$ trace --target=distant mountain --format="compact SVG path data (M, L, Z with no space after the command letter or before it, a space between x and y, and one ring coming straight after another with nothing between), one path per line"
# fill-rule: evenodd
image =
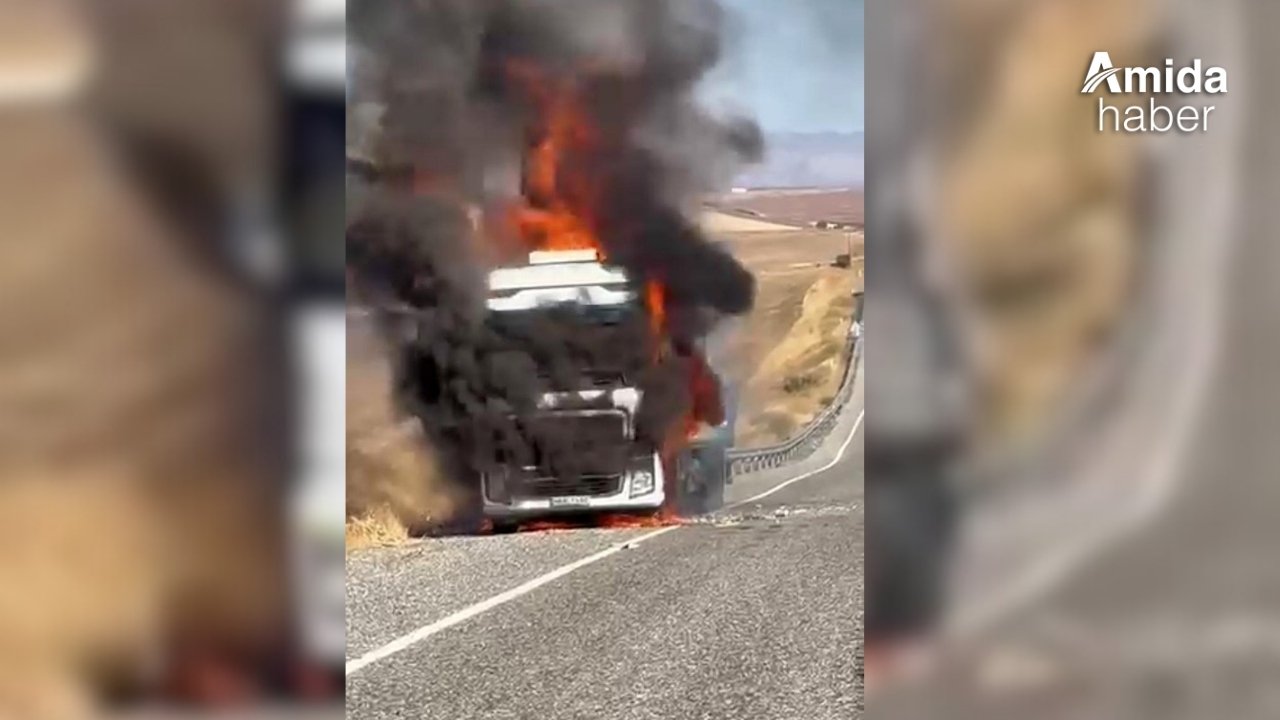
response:
M748 168L735 179L735 185L752 188L776 187L780 188L813 187L833 188L840 187L862 187L864 175L864 132L850 133L781 133L768 135L764 162Z

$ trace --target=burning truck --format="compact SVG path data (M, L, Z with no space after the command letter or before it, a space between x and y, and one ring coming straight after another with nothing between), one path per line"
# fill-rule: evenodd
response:
M398 359L397 398L422 427L440 465L481 516L501 526L546 516L619 513L667 516L712 508L722 504L733 421L731 388L712 353L722 320L747 312L754 302L755 279L732 255L706 237L688 207L762 152L760 130L748 120L713 118L696 102L695 86L719 59L722 17L715 1L619 0L610 3L549 0L536 2L434 0L421 4L366 4L348 16L357 58L355 105L372 126L349 188L348 262L354 297L379 311Z
M643 427L644 368L606 359L559 375L551 365L532 369L548 388L537 395L535 409L523 418L512 414L512 423L525 423L530 442L518 452L498 451L493 458L499 462L480 471L480 484L484 515L499 524L560 513L703 511L720 507L728 479L726 453L732 442L732 419L724 410L725 386L703 365L697 347L681 347L669 341L655 350L659 353L682 354L702 376L695 403L705 406L690 416L694 427L676 429L689 437L662 438ZM512 350L519 351L519 342L537 329L558 321L589 327L601 335L617 334L617 342L628 342L626 326L637 321L652 327L644 295L624 269L606 265L595 250L532 251L526 266L498 268L488 274L487 323L499 327L497 335L515 340Z

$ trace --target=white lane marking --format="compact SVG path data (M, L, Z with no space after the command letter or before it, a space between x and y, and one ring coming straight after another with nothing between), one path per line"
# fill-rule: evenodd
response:
M405 650L425 640L438 633L529 593L540 587L619 552L679 528L679 524L658 529L635 538L614 545L540 576L509 590L463 609L442 619L413 631L346 663L345 672L348 677L369 665Z
M802 474L787 480L771 488L752 497L727 505L724 509L732 509L750 503L756 502L776 493L789 486L830 469L842 461L844 456L857 434L863 422L865 414L865 408L859 412L849 435L838 450L835 458L822 467Z
M593 564L612 555L669 532L680 529L683 525L672 525L655 530L635 538L611 546L596 553L561 567L493 597L465 608L436 622L421 627L347 662L345 668L345 676L350 676L367 666L403 651L447 629L518 598L586 566ZM724 507L728 509L765 498L792 484L829 470L842 460L862 424L866 409L859 412L849 436L843 443L832 461L820 468L797 476L753 497Z

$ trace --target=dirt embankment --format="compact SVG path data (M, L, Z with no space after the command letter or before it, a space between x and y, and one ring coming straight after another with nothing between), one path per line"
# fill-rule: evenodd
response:
M841 369L837 368L854 310L853 292L862 288L863 266L863 235L837 231L793 230L788 232L724 234L725 245L754 273L757 281L756 307L735 327L733 362L726 370L740 385L742 392L737 429L739 446L758 446L784 440L820 411L837 391ZM831 266L837 255L851 253L852 267L844 269Z
M796 303L793 295L780 298L778 303L784 310L789 305L798 305L798 317L763 358L758 369L746 382L738 429L738 444L747 448L778 442L790 437L831 402L839 388L845 369L844 353L855 304L853 293L858 279L854 270L833 269L823 270Z

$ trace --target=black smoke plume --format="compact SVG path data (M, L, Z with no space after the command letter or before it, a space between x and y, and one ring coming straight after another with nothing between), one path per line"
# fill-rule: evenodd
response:
M727 181L741 162L759 157L762 136L752 122L711 118L695 101L696 86L720 58L722 12L715 2L700 0L418 0L349 3L356 85L353 91L354 121L348 257L355 293L363 303L380 309L401 350L401 394L461 479L504 462L536 463L562 477L587 473L622 461L637 450L582 431L571 437L534 419L537 398L547 390L639 386L645 392L637 427L642 445L659 448L696 404L698 341L721 319L751 309L755 280L733 257L705 237L688 212L691 200ZM526 249L491 222L478 229L477 214L510 205L519 186L494 187L494 177L510 176L547 122L546 92L568 93L590 129L591 142L564 149L556 179L563 199L583 210L609 261L626 269L640 283L659 281L666 289L667 337L655 337L650 319L639 313L588 323L570 309L540 312L515 325L484 315L484 273L495 263L512 262Z

